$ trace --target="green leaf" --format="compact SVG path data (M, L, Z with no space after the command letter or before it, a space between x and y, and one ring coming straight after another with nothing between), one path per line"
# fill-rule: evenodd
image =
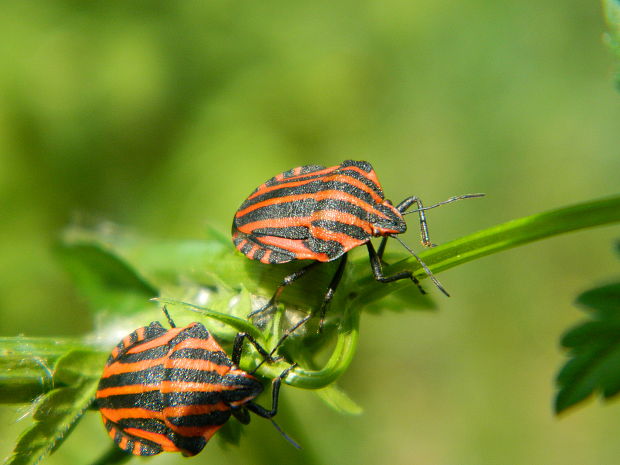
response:
M33 465L38 463L55 450L67 436L94 400L100 373L107 355L99 352L80 350L70 352L59 360L53 377L54 385L63 386L51 390L38 401L34 413L34 424L25 431L20 437L12 455L5 461L6 465Z
M83 348L84 344L76 340L44 338L6 337L0 339L0 397L0 403L21 403L34 401L38 396L51 390L53 386L53 378L52 371L58 359L70 351L79 348Z
M577 303L594 311L598 318L609 319L620 318L620 283L614 283L587 291L578 296Z
M555 410L559 413L591 396L596 391L600 391L604 398L611 398L620 392L620 282L585 291L578 297L577 303L593 311L589 314L592 318L566 332L561 340L562 346L568 349L570 358L557 375L556 382L558 389L555 401Z
M246 332L256 339L260 339L262 337L262 333L253 325L249 321L228 314L217 312L206 307L201 306L186 302L178 301L173 299L159 298L155 298L151 300L165 304L175 306L183 306L190 310L228 325L240 332Z
M242 262L235 258L232 242L225 244L221 242L221 235L210 234L211 238L216 235L216 239L202 240L174 240L154 239L136 234L119 227L112 228L101 226L93 229L74 227L68 228L63 235L63 243L70 247L89 246L103 251L128 267L139 280L147 284L149 290L155 289L160 290L173 287L195 284L209 286L232 282L229 278L237 278L243 275ZM244 282L237 279L235 283ZM157 295L152 293L150 297Z
M57 256L71 275L78 289L89 302L93 310L105 309L117 313L128 313L144 307L146 301L150 298L157 295L157 290L147 282L127 263L108 249L96 243L71 242L66 240L56 248Z
M349 397L336 383L333 383L328 386L315 391L318 396L329 406L334 410L340 413L352 415L360 415L363 411L362 407Z
M84 379L99 379L103 370L109 354L106 352L83 349L77 349L69 352L59 360L54 373L54 383L57 385L65 385L69 386L74 385L80 382Z

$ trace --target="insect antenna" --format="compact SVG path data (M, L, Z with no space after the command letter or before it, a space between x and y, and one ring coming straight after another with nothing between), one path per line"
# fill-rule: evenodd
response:
M444 201L435 204L430 206L417 208L412 210L407 211L401 214L405 215L415 213L432 209L437 207L443 205L456 201L464 199L484 197L487 194L481 193L477 193L473 194L468 194L457 196L452 197Z
M450 297L450 295L445 289L442 285L437 279L428 267L414 251L401 240L398 236L394 235L388 235L395 239L402 244L404 248L417 260L428 276L433 282L439 290L447 296ZM431 206L427 208L432 208Z
M272 419L270 419L270 420L278 432L292 445L297 449L301 451L301 447L298 443L285 433L283 429Z

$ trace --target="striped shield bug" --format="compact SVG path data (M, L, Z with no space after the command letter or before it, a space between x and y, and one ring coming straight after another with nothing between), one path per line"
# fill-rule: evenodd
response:
M164 308L171 327L168 331L157 321L133 331L118 344L109 357L97 390L96 401L109 435L122 450L137 455L154 455L164 451L181 453L186 456L192 456L200 452L212 436L233 415L244 425L250 421L249 411L271 420L277 413L279 392L282 381L293 367L284 370L280 376L274 379L272 387L272 408L268 410L253 401L264 390L261 382L251 374L239 368L244 339L250 341L266 361L272 361L271 357L250 334L240 333L236 335L231 358L227 355L205 327L197 321L183 328L176 327ZM288 440L297 445L285 435Z
M418 212L422 245L432 248L425 211L461 199L480 197L485 194L470 194L453 197L425 208L417 196L410 196L395 206L385 196L376 174L369 162L346 160L340 165L329 167L310 165L295 168L277 175L256 188L238 209L233 219L232 236L236 248L249 258L268 264L277 264L300 260L315 260L310 264L285 277L268 303L249 315L252 316L273 307L285 287L294 282L319 263L340 259L339 265L328 287L320 309L322 327L326 310L343 275L348 251L363 244L367 246L372 271L376 280L385 283L409 278L424 292L412 271L403 271L387 276L382 271L382 259L388 238L395 238L414 256L434 283L444 294L449 295L422 260L396 236L408 230L404 215ZM378 251L371 243L373 237L383 237ZM416 209L408 211L414 204Z

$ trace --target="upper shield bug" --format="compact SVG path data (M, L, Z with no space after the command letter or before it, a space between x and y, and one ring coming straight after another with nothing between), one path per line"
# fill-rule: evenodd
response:
M200 452L212 436L232 415L245 425L250 421L249 411L270 420L276 415L280 385L292 367L287 369L273 381L271 411L252 402L264 389L258 379L238 367L244 339L248 339L268 362L272 358L249 334L239 333L235 339L231 359L202 324L195 322L183 328L177 328L165 310L171 327L168 331L157 321L133 331L120 342L109 357L96 393L96 401L108 433L120 448L135 455L154 455L164 451L173 452L178 451L189 457Z
M316 264L340 259L340 263L329 285L320 310L322 326L326 310L341 279L349 250L366 243L369 254L371 267L376 280L385 283L403 279L411 279L424 292L410 270L387 276L382 273L382 258L388 237L396 238L413 255L438 288L448 296L447 292L420 258L396 236L405 232L408 228L403 215L418 212L422 245L431 247L425 211L460 199L480 197L485 194L469 194L454 197L425 208L417 196L408 197L396 206L386 199L376 174L370 162L347 160L340 165L329 167L310 165L295 168L277 175L255 189L236 212L232 227L232 237L236 248L249 258L269 264L285 263L295 260L314 260L315 262L287 276L266 305L250 315L264 311L273 306L284 288L302 276ZM371 241L372 237L384 237L377 252ZM414 204L416 209L407 211ZM295 327L307 320L308 316Z

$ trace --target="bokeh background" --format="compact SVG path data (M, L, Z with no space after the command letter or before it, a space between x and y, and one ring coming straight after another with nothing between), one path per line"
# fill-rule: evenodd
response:
M604 22L599 3L574 0L477 1L457 2L414 0L293 2L268 0L196 2L2 2L0 27L0 334L77 336L93 329L92 317L50 251L61 228L83 216L110 220L155 237L201 238L208 224L227 233L235 209L255 186L277 173L302 164L334 165L348 158L372 161L388 196L396 201L415 193L430 203L466 192L487 192L488 198L447 206L430 213L432 238L438 243L521 216L619 192L620 183L620 99L612 84L612 58L602 41ZM559 237L482 259L440 275L453 298L437 297L439 311L363 315L359 353L341 384L366 411L359 418L332 412L309 393L287 389L285 407L298 415L297 423L281 426L310 440L290 460L326 464L620 464L620 404L591 402L557 419L552 413L553 378L564 357L556 342L563 331L582 317L572 303L578 292L618 276L620 267L611 250L620 228L608 227ZM45 463L87 463L108 443L96 413L88 415L65 445ZM269 450L248 447L258 435L278 436L267 423L255 419L238 449L209 445L194 463L269 463ZM24 410L1 408L0 454L7 455L26 420L18 420ZM182 457L165 453L152 463L177 463ZM414 227L406 241L417 243ZM278 447L291 447L276 436Z

